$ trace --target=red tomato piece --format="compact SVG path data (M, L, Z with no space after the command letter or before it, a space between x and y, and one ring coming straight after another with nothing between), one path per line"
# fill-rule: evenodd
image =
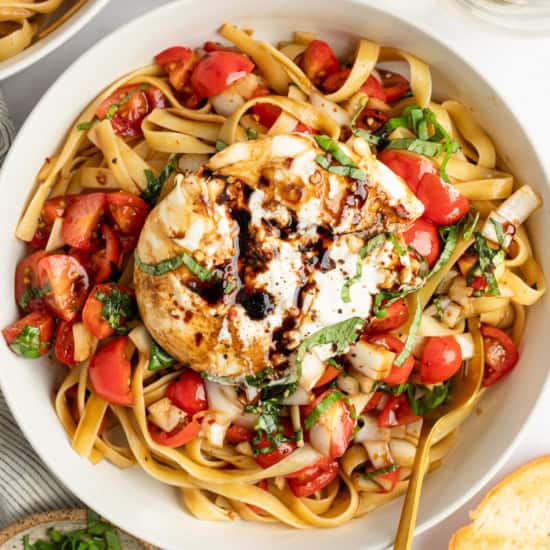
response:
M226 441L230 444L237 444L243 442L251 441L253 436L253 432L247 428L243 426L236 424L231 424L228 429L225 437Z
M370 75L360 89L363 92L369 96L369 98L371 97L379 99L384 102L387 102L386 94L381 84L376 77Z
M165 71L167 66L172 64L184 62L192 57L193 53L191 49L186 47L180 46L175 46L166 49L157 54L154 59Z
M231 51L217 51L206 54L206 56L199 60L193 71L191 78L191 83L194 93L199 99L206 98L216 95L222 92L236 81L245 76L253 70L254 64L249 58L242 54Z
M397 385L406 383L415 364L414 357L410 354L400 367L394 364L393 364L389 375L381 381L390 385ZM368 341L383 346L397 355L403 350L404 346L403 342L398 338L390 334L380 334L368 338Z
M178 379L169 385L166 394L173 404L192 416L199 412L208 408L206 389L203 378L197 372L187 368L184 368Z
M408 424L416 421L420 419L420 417L414 414L411 408L406 395L402 394L398 396L389 396L384 407L378 415L377 422L379 427L391 427Z
M438 230L434 223L428 220L418 218L408 230L403 233L406 243L412 247L426 259L430 267L434 265L439 257L441 249L441 244Z
M53 224L58 217L63 217L65 210L75 199L78 195L67 195L53 198L46 200L42 208L38 227L32 240L31 245L36 248L43 248L46 246L51 230Z
M43 311L34 311L2 330L2 333L6 342L10 347L13 352L25 358L36 358L47 353L50 349L53 326L53 319L51 315ZM31 327L38 328L39 332L39 340L38 345L34 347L34 342L18 342L18 338L26 327Z
M333 50L326 42L319 40L312 40L302 55L300 65L307 77L316 84L319 84L324 78L340 69L340 64Z
M252 111L260 123L267 128L270 128L278 118L281 113L281 109L280 108L270 104L265 103L252 106ZM252 98L265 96L270 94L269 89L262 87L258 87L252 94Z
M105 214L106 198L103 192L81 195L66 210L62 227L62 234L66 244L79 249L87 251L95 250L97 244L97 237L98 227L101 217Z
M482 325L481 332L484 339L485 353L485 369L483 381L483 385L487 387L492 385L508 373L517 365L519 358L519 352L517 347L511 338L504 332L496 327L489 325Z
M386 395L385 393L380 391L376 391L367 403L365 407L362 412L365 412L376 409L380 406L381 406L383 398L387 396Z
M40 310L44 309L45 305L43 299L38 296L40 287L37 270L37 265L41 259L48 255L45 251L41 250L29 255L19 262L16 268L15 275L15 298L17 303L24 312Z
M44 303L62 320L69 321L76 317L85 301L89 287L89 279L86 270L74 257L63 254L44 256L38 263L37 270L39 283L42 288L48 288L52 289L44 295Z
M382 126L389 120L389 116L387 112L377 109L369 108L365 108L356 120L356 126L367 130L373 132L377 130Z
M488 285L486 279L482 276L478 275L473 277L471 285L470 284L471 288L477 291L484 291L487 287Z
M445 381L453 376L459 369L462 363L462 354L461 347L453 336L436 336L427 338L422 354L420 366L420 370L421 382L425 384L436 384Z
M318 134L319 132L313 128L302 123L303 122L298 122L295 127L293 131L299 133Z
M401 298L385 308L386 312L384 316L379 318L375 317L371 320L365 331L369 334L376 334L388 332L396 329L405 324L409 317L409 310L406 300ZM384 302L382 302L382 306L384 306Z
M332 365L328 364L325 369L324 373L314 386L316 388L323 386L327 384L336 378L342 371L341 369L337 368Z
M440 178L439 174L428 174L423 176L419 183L416 193L417 197L425 206L424 216L438 225L449 225L457 222L469 211L470 207L469 201L452 185L445 182Z
M420 180L427 174L437 174L436 167L430 159L417 154L404 151L388 150L384 150L378 155L378 159L391 169L393 172L403 178L411 190L416 193Z
M127 336L119 336L108 343L97 351L90 362L89 369L89 373L90 381L95 392L101 397L112 404L127 406L131 406L134 400L130 388L131 363L127 356L127 352L129 345L129 340Z
M289 475L287 475L289 486L294 495L299 498L304 497L308 497L327 486L338 476L339 466L337 461L330 461L324 457L311 466Z
M201 427L198 422L191 422L182 427L179 427L169 433L163 431L151 423L149 423L149 431L153 441L159 445L172 448L181 447L197 437L199 435Z
M90 268L94 283L102 283L111 277L120 267L122 257L121 244L116 232L112 228L106 224L101 224L101 230L103 237L104 245L94 252L90 259Z
M203 44L203 48L206 52L223 51L235 51L235 49L224 45L218 42L214 41L207 41Z
M107 194L107 205L109 215L115 225L115 229L126 235L139 235L150 210L144 200L137 196L123 191L121 191Z
M263 468L267 468L278 462L295 450L297 444L293 441L284 441L280 443L278 447L268 452L261 453L261 450L271 448L274 444L268 440L265 433L263 433L260 441L256 446L257 452L254 456L254 460ZM285 437L290 438L293 434L292 429L289 423L283 420L284 433Z
M383 69L379 70L381 78L381 84L384 90L386 97L386 102L391 103L400 99L410 90L410 85L408 80L400 74Z
M54 351L56 358L62 363L71 366L76 365L77 362L74 357L74 347L73 326L77 320L77 317L71 321L59 321L56 328Z
M195 55L191 49L181 46L177 46L166 49L155 56L156 61L168 75L170 83L175 90L179 92L183 92L189 86L191 73L193 67L197 59Z
M400 467L396 467L396 468L389 472L384 473L380 473L372 477L372 480L379 484L381 487L378 493L389 493L394 489L396 485L399 480L400 474ZM366 470L369 471L369 469Z
M341 88L344 83L347 79L351 71L350 69L341 69L331 74L324 79L321 86L326 93L332 93Z

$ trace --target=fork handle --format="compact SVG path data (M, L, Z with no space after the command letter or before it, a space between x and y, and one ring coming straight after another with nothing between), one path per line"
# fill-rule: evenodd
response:
M434 433L434 423L426 419L424 420L415 456L412 475L409 481L407 492L402 510L399 524L394 546L394 550L410 550L412 543L416 521L421 491L428 463L429 456L429 452Z

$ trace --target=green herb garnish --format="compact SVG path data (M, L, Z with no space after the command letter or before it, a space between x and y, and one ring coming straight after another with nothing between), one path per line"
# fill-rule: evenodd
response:
M470 239L475 231L480 218L480 212L472 208L468 213L464 222L463 238L466 240Z
M214 272L209 270L196 261L191 254L184 252L174 257L162 261L156 264L146 264L139 259L136 249L135 258L136 266L143 272L153 276L161 276L184 265L202 282L208 281L214 276Z
M403 256L406 254L406 250L401 246L397 238L394 233L389 233L388 236L389 239L392 244L393 247L399 255L399 256Z
M173 366L177 361L163 349L154 341L152 341L150 356L147 368L151 371L154 371L167 368Z
M502 224L491 216L489 216L489 220L492 224L494 226L496 237L497 235L497 241L501 248L505 248L505 238Z
M436 309L436 318L438 321L442 321L444 316L444 311L441 302L441 296L437 296L433 299L433 303Z
M250 127L246 129L246 133L247 137L248 140L252 140L257 139L258 135L257 130L253 128Z
M369 472L365 472L364 476L368 479L372 479L380 475L391 473L397 470L398 466L396 463L393 463L388 466L383 468L376 469Z
M433 390L429 390L425 387L421 388L422 397L416 397L420 387L411 384L407 387L407 395L410 406L415 415L420 416L424 416L431 410L441 405L447 398L449 392L450 382L448 381L444 383L434 386Z
M341 399L346 398L342 392L334 391L329 393L318 403L310 414L305 420L304 425L309 430L322 414L334 403Z
M389 142L387 149L394 150L405 150L430 157L434 157L440 154L442 150L442 144L415 138L400 138L398 139L394 139Z
M362 138L370 144L374 145L378 145L382 139L380 137L375 135L371 133L366 130L359 128L351 128L352 133L357 136Z
M356 167L356 165L352 159L346 155L337 142L332 139L328 136L324 135L314 135L314 138L318 145L322 149L328 153L334 158L336 162L343 166L347 166Z
M484 236L480 232L474 232L475 241L473 247L478 253L478 261L470 271L467 276L467 281L470 285L473 278L475 270L479 267L487 283L487 289L490 295L500 295L500 291L496 279L494 272L495 265L497 265L503 259L502 256L501 250L492 249L488 244Z
M86 121L88 122L82 122L78 124L77 125L77 130L81 131L85 131L89 130L92 126L92 122L90 121Z
M9 344L9 348L15 353L23 358L32 359L40 357L50 346L50 342L42 342L40 338L40 329L41 328L29 325L25 325L17 337Z
M158 177L155 176L151 170L147 169L144 171L147 181L147 187L141 194L141 198L151 206L153 206L158 200L163 186L165 182L175 169L177 156L173 155L169 158L168 162Z
M111 293L107 294L98 290L93 296L102 303L102 307L101 316L117 334L126 334L129 330L126 325L127 321L133 318L136 314L136 309L134 297L129 293L124 291L120 291L117 287L113 287Z
M436 273L448 262L456 247L458 242L459 230L459 224L448 226L439 227L439 234L444 244L444 246L437 261L429 273L428 278L432 276Z
M222 151L228 147L227 143L220 139L217 139L215 143L215 150L218 152Z
M19 300L19 305L24 311L28 311L28 305L31 300L36 299L41 299L50 292L51 292L51 288L49 284L47 284L40 288L30 287L26 289L23 294Z
M414 343L422 318L422 308L417 294L416 297L416 304L415 313L403 348L395 360L393 364L400 368L412 352Z

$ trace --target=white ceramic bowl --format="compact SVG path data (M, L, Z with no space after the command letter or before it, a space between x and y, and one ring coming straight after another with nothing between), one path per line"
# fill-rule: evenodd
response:
M385 10L376 9L353 1L323 2L316 0L289 0L221 2L214 0L185 0L162 7L125 26L96 45L69 68L46 93L21 129L0 175L0 218L8 234L0 244L5 274L0 281L0 327L12 322L17 315L12 288L12 271L24 248L11 237L25 198L44 157L52 153L79 112L99 90L127 71L149 63L153 54L172 44L197 45L213 37L220 22L229 21L257 29L257 36L272 41L288 37L293 29L314 30L341 49L351 45L359 35L409 50L430 62L437 96L458 98L472 107L480 122L489 130L502 156L521 179L534 185L543 196L546 206L531 219L530 227L537 255L550 274L549 256L543 254L543 236L550 234L550 195L543 169L519 121L480 74L442 43ZM194 550L219 547L243 550L256 548L275 549L383 548L391 543L400 513L400 500L339 529L298 531L280 526L242 522L204 524L183 512L176 490L156 482L137 468L122 472L106 462L94 467L73 452L51 406L52 391L59 371L42 360L28 361L18 359L4 346L0 344L0 382L11 409L32 445L58 477L82 500L122 528L163 548ZM525 423L533 411L547 377L547 329L543 320L550 318L550 301L545 299L530 310L521 363L514 372L487 395L482 404L483 414L471 417L464 426L456 449L425 483L417 531L422 532L447 516L484 485L509 455Z
M93 19L98 12L110 1L108 0L88 0L83 7L78 10L73 16L54 31L43 39L39 40L16 55L4 61L0 62L0 81L5 79L23 70L41 59L59 47L67 41Z

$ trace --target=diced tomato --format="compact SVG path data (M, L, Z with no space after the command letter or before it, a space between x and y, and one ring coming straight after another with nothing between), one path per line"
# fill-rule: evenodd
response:
M392 492L396 485L399 480L400 474L400 467L395 467L392 471L373 475L372 480L379 484L381 488L378 492L381 493L387 493ZM375 470L372 469L367 469L367 472Z
M403 297L386 307L385 307L383 301L381 305L385 308L386 313L383 317L373 317L366 328L366 332L369 334L376 334L388 332L396 329L405 324L409 317L409 309L406 301Z
M294 495L299 498L303 497L307 497L322 489L328 485L338 476L339 466L337 461L331 461L324 456L311 466L302 469L297 472L286 476L288 480L289 486Z
M115 229L126 235L139 235L144 224L149 211L148 207L144 200L138 196L122 191L107 194L107 203L109 215L115 225Z
M256 446L256 453L254 456L254 460L263 468L267 468L280 461L294 451L296 444L294 441L284 441L280 443L278 447L268 452L261 453L261 449L268 449L272 447L273 443L267 439L265 433L263 433L260 441ZM283 420L282 425L283 423L284 436L290 438L293 434L291 426L287 421Z
M105 193L97 192L99 193L84 194L79 196L66 210L62 227L62 234L66 244L85 251L90 251L96 248L98 240L98 227L101 217L105 214L106 200Z
M386 94L382 86L376 77L370 74L363 86L359 89L370 97L379 99L384 102L387 102Z
M435 224L425 219L417 219L409 229L403 233L404 238L407 244L413 248L425 258L431 268L434 265L439 257L441 249L441 244L438 230Z
M209 53L199 60L193 71L191 78L191 84L195 94L199 99L206 98L219 94L229 87L233 83L252 71L254 67L254 63L246 56L240 53L229 51L216 51Z
M379 71L381 78L381 82L386 98L386 102L391 103L400 99L410 90L410 85L408 80L400 74L384 69L380 69Z
M103 244L98 250L94 251L90 259L90 268L94 283L100 283L105 281L119 270L122 258L121 244L116 232L111 227L106 224L101 224L101 232L103 236Z
M438 225L449 225L458 222L470 209L469 201L452 185L444 182L438 174L433 174L427 173L422 178L419 183L416 193L417 197L425 206L424 217L432 221Z
M370 132L374 132L384 125L389 119L389 115L387 112L377 109L369 108L365 108L356 120L356 125L357 127L365 129Z
M341 88L344 83L347 79L351 71L350 69L341 69L331 74L324 79L321 86L326 93L332 93Z
M487 287L488 285L486 279L482 276L474 276L472 280L470 287L476 291L484 291Z
M168 75L170 83L175 90L182 93L186 87L189 87L191 74L192 69L197 60L196 56L191 49L181 46L175 46L162 51L154 57L156 61Z
M326 77L340 69L340 64L333 50L326 42L319 40L312 40L302 55L300 63L301 67L306 75L313 83L318 84L323 81Z
M511 338L504 332L496 327L489 325L482 325L481 332L484 340L485 354L485 368L483 381L483 385L487 387L492 385L508 373L517 365L519 358L519 352L517 347Z
M423 349L420 366L420 375L422 384L435 384L446 381L454 375L459 369L462 363L462 353L461 348L456 339L452 336L434 336L428 338Z
M376 409L380 406L383 399L386 395L386 394L380 391L376 391L367 403L362 412L365 412Z
M203 46L203 48L206 52L223 51L235 51L235 49L231 47L227 46L215 41L206 41Z
M77 320L77 317L71 321L59 321L56 328L54 351L56 357L60 362L70 366L76 365L77 362L74 357L74 345L73 326Z
M436 168L432 161L428 158L417 154L404 151L390 150L387 149L378 154L378 159L386 165L395 173L404 179L411 190L416 194L417 189L421 179L427 174L437 174Z
M97 351L90 362L89 369L89 376L91 384L95 392L101 397L110 403L125 406L131 406L134 400L130 388L131 363L127 356L127 352L129 345L129 340L127 336L119 336L108 343Z
M162 446L173 448L180 447L188 443L199 435L201 427L198 422L191 422L182 427L179 427L169 433L163 431L151 423L148 424L150 434L154 442Z
M332 365L328 364L327 365L323 374L317 382L314 387L317 388L323 386L327 384L336 378L342 371L342 369L337 368Z
M413 368L415 363L413 355L409 355L405 360L401 366L393 364L389 375L381 381L390 385L397 385L406 383ZM383 346L397 355L403 350L404 346L403 342L398 338L390 334L380 334L378 335L370 336L367 341Z
M34 311L2 330L5 341L13 352L25 358L36 358L47 353L50 349L53 326L53 319L51 315L43 311ZM28 339L20 340L20 335L26 327L31 327L38 328L38 332L39 341L37 342Z
M270 128L278 118L281 113L281 109L273 105L265 103L253 105L252 112L258 117L258 121L267 128ZM262 87L258 87L252 94L252 98L269 95L269 89Z
M391 427L408 424L416 421L420 419L420 417L414 414L409 404L406 394L402 394L398 396L389 395L384 407L378 415L377 422L379 427Z
M40 310L44 309L45 305L43 299L39 296L41 293L37 270L37 265L41 259L48 255L45 251L41 250L29 255L19 262L16 268L15 275L15 298L18 305L26 312Z
M86 298L89 287L89 279L86 270L74 257L68 255L60 254L44 256L37 264L37 272L40 287L51 289L44 295L44 302L61 320L69 321L77 316Z
M245 427L237 424L231 424L227 430L225 438L228 444L236 444L244 442L251 441L253 437L253 432Z
M298 122L295 127L293 131L299 133L318 134L319 132L313 128L302 123L303 122Z
M191 416L199 412L208 408L208 403L204 381L200 374L188 368L184 368L178 379L169 385L166 394L173 404L183 410Z
M65 196L56 197L46 200L42 208L38 227L32 240L31 245L36 248L42 248L46 246L51 230L53 224L58 217L63 217L65 210L75 199L78 195L67 195Z
M191 49L183 46L176 46L165 49L155 56L155 60L162 68L166 70L167 66L177 63L181 63L186 61L192 57L193 53Z

